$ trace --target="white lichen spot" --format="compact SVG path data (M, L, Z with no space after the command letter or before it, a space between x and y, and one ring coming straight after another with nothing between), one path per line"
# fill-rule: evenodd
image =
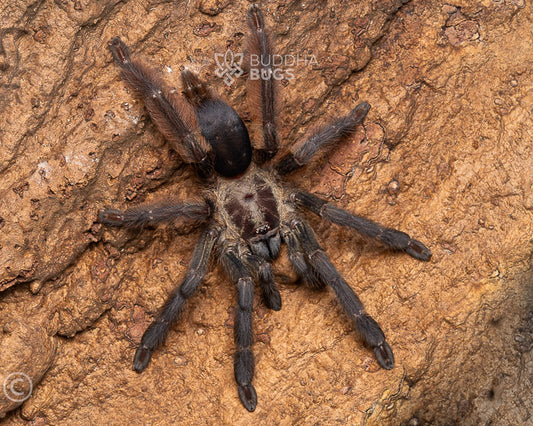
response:
M71 151L64 154L63 158L67 167L71 170L75 171L76 174L83 173L83 174L89 171L93 162L91 158L85 155Z
M44 162L40 162L37 166L37 170L40 175L45 179L47 179L51 176L52 169L48 162L46 161L42 161Z
M44 185L45 181L50 179L52 174L52 168L48 161L41 161L37 166L35 171L31 177L30 180L35 183L39 185Z

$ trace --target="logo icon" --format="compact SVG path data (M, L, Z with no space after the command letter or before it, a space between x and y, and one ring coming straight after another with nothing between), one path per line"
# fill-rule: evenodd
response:
M3 389L4 393L9 400L13 402L22 402L26 400L31 396L33 389L33 384L30 378L27 374L20 372L15 372L8 375L5 379L3 385Z
M235 78L240 77L244 72L241 67L244 56L243 53L234 54L229 48L224 54L220 53L215 53L215 60L217 64L218 68L215 72L218 77L223 79L224 83L229 86L235 81Z

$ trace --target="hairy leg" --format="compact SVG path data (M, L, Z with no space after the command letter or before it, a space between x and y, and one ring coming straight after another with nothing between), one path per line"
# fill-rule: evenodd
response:
M115 209L106 209L99 212L99 221L105 225L120 227L136 228L147 226L154 226L161 223L171 221L178 218L182 218L194 222L204 222L211 216L212 210L211 206L207 203L193 202L187 202L178 204L159 204L138 206L127 210L123 212Z
M325 284L319 279L306 259L306 255L302 248L297 236L288 226L282 226L282 236L283 240L287 246L289 259L298 275L301 279L312 287L317 289L326 287Z
M302 250L306 257L306 259L316 273L319 280L332 287L339 301L348 315L354 322L359 334L364 342L372 347L376 358L381 367L387 369L392 369L394 365L394 358L393 353L389 345L386 341L384 334L377 322L369 315L365 311L363 304L355 293L342 277L331 262L317 241L314 233L307 223L300 219L293 219L289 225L291 230L301 243Z
M297 204L330 221L339 225L351 227L361 234L379 241L394 250L403 251L418 260L428 261L432 255L431 251L421 242L412 238L406 233L390 228L385 227L370 220L354 215L327 202L312 194L301 191L297 191L291 194L291 200Z
M274 280L270 263L269 263L259 256L249 253L244 255L244 258L246 263L252 271L254 271L262 290L263 301L268 308L277 311L281 310L281 297Z
M214 229L208 229L203 232L195 248L191 262L185 278L183 282L169 299L155 321L151 323L143 335L141 343L136 352L134 357L133 366L134 370L140 372L144 370L148 364L154 350L162 344L172 324L176 319L184 303L194 292L206 274L211 253L218 238L218 232Z
M255 150L256 160L260 163L270 160L277 152L279 143L276 126L276 111L280 109L277 105L277 80L275 79L273 61L272 50L262 14L258 6L254 4L249 8L247 18L251 33L248 43L247 50L247 57L250 62L252 58L256 59L257 65L250 63L250 72L248 83L248 96L254 110L260 105L261 107L261 117L257 117L262 121L263 137L263 147L259 148Z
M239 398L246 409L251 412L255 410L257 403L257 397L255 389L251 383L253 379L255 364L254 357L251 348L253 342L252 327L252 316L254 284L250 273L238 256L231 248L226 248L222 254L221 259L223 266L231 278L237 285L238 297L238 306L235 318L235 343L237 348L234 360L234 369L235 377L238 387Z
M357 126L362 123L370 108L369 104L363 102L355 107L350 113L321 128L313 134L307 139L291 147L291 151L279 160L276 165L277 171L283 175L291 172L309 163L318 152L330 149L336 144L345 138L353 134Z
M193 164L202 178L212 174L212 158L211 147L201 134L193 111L179 96L169 91L153 70L139 62L131 59L128 47L123 43L119 37L114 37L108 44L115 61L121 69L122 77L135 92L142 97L144 103L153 121L161 132L177 151L185 162Z

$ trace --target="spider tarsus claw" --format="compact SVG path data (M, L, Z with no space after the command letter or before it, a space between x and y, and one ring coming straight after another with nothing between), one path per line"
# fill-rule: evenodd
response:
M393 369L394 365L394 356L391 348L388 343L385 341L374 348L374 352L376 359L381 367L387 370Z
M109 46L116 46L121 44L122 42L119 36L114 36L116 37L111 38L109 42L108 43Z
M361 102L363 103L358 104L351 112L350 114L357 115L361 115L361 121L365 118L367 114L370 109L370 105L366 102Z
M113 209L100 210L98 214L98 219L100 223L107 225L114 226L118 226L122 225L124 219L123 212Z
M109 41L108 46L115 60L120 64L124 64L130 60L129 50L125 43L117 35Z
M257 4L252 4L248 10L247 18L249 27L256 33L260 31L264 32L265 28L263 16L261 10Z
M140 346L137 350L134 357L133 365L133 369L139 373L143 371L147 366L151 358L152 351L146 347Z
M432 252L423 244L419 241L412 238L409 242L407 247L404 251L415 259L425 261L429 261L432 256Z
M269 303L268 308L274 311L280 311L281 309L281 300L278 302L274 303L270 302L270 305Z
M257 405L257 395L254 387L250 384L246 385L238 385L238 391L239 397L243 405L249 412L253 412Z
M270 295L269 296L265 301L265 303L269 309L276 311L280 311L282 306L281 296L280 296L279 292L277 292Z

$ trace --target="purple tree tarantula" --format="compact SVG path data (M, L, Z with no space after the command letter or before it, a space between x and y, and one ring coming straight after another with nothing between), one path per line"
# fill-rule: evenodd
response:
M274 160L279 144L276 126L276 85L270 60L272 53L261 12L255 4L248 11L248 22L251 32L247 52L261 58L258 71L263 78L249 82L249 96L255 97L261 107L263 144L252 146L246 127L236 111L222 100L193 72L186 70L181 73L184 98L166 89L152 71L142 64L131 59L127 46L117 37L111 40L109 46L126 82L141 96L153 121L185 162L193 166L204 185L204 201L173 203L143 206L121 211L109 209L100 212L99 219L105 225L125 227L139 227L167 222L179 217L201 226L202 231L184 280L168 300L156 319L146 330L134 357L133 368L140 373L146 368L154 351L163 341L185 302L194 292L206 273L211 256L214 251L238 290L238 305L235 320L235 345L234 371L240 399L247 410L253 411L257 404L256 392L252 384L255 364L252 349L252 316L254 281L259 283L265 305L276 311L281 309L281 297L274 281L270 262L278 257L282 241L286 244L290 261L301 279L316 287L331 286L348 316L352 319L363 342L372 348L380 366L388 370L394 367L394 355L379 325L365 310L361 301L335 268L322 248L309 224L300 217L299 209L308 210L336 224L353 228L361 234L381 242L392 249L402 251L419 260L429 261L432 253L425 245L404 233L351 214L311 194L285 186L280 178L309 163L316 154L331 148L354 131L363 121L370 107L367 103L360 103L347 115L320 129L307 139L295 144L284 157Z

